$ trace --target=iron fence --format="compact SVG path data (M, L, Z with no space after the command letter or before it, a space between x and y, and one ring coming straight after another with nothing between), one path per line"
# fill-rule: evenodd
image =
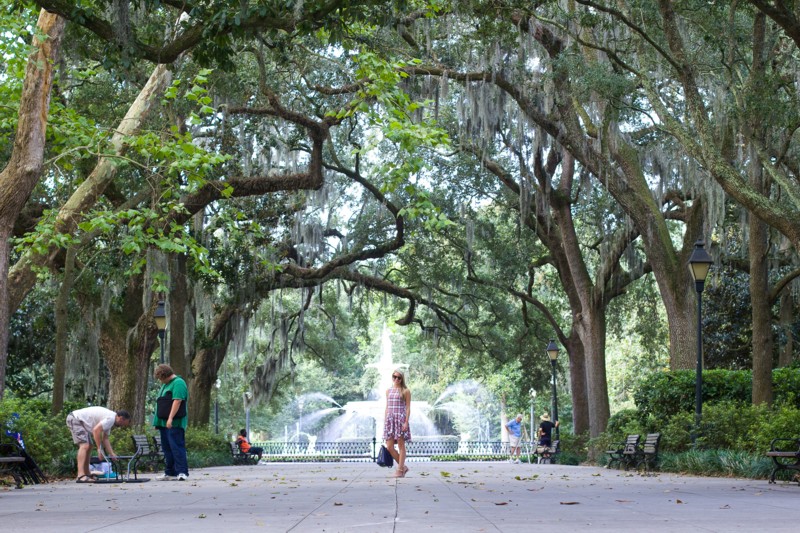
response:
M264 448L262 460L277 462L375 461L381 442L376 439L363 438L334 441L309 441L291 442L277 441L257 442L252 444ZM406 444L407 457L460 460L503 460L508 458L509 450L507 441L460 441L456 438L442 439L418 438Z

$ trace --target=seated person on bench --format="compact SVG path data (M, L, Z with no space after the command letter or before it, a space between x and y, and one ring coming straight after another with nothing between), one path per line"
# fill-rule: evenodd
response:
M238 446L242 453L249 454L253 454L257 455L260 461L263 453L263 448L259 447L252 447L249 442L247 438L247 434L245 429L242 429L237 437L236 442Z

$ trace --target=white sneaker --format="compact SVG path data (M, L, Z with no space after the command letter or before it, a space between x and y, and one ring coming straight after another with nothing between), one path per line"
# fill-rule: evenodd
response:
M514 464L518 464L520 463L519 459L515 459L514 462Z
M166 474L162 474L154 478L158 481L173 481L178 479L178 476L171 476Z
M184 481L188 480L188 475L183 473L181 473L177 475L176 479L179 481Z

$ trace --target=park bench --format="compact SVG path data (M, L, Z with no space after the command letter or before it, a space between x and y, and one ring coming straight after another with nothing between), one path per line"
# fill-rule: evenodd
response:
M13 477L18 488L21 488L21 483L32 485L33 484L47 483L47 478L27 451L15 441L0 444L0 473L6 473Z
M624 467L627 471L635 459L639 444L640 436L636 434L634 435L628 435L625 441L615 444L613 449L605 451L609 458L606 468L610 468L615 464L620 467Z
M772 440L770 450L765 454L772 459L774 466L769 478L769 483L775 483L775 478L778 471L786 470L790 470L800 471L800 439L782 438L777 438Z
M658 461L658 455L661 436L661 433L650 433L652 434L647 434L644 442L637 450L635 458L635 462L637 469L644 469L645 473L649 473L651 469L657 467Z
M236 442L230 442L231 454L232 454L233 464L238 465L243 465L247 464L254 465L259 462L259 458L257 454L243 453Z
M535 452L537 459L537 464L553 464L555 457L559 452L560 440L553 440L550 446L544 446L540 445L536 447Z
M21 489L24 481L22 473L23 465L25 461L25 457L19 456L14 446L10 444L0 444L0 475L9 475L13 478L17 489Z
M135 475L140 463L144 467L153 470L158 470L160 466L164 461L163 451L156 445L155 436L152 445L146 434L135 434L131 436L134 446L136 459L132 461L131 467Z

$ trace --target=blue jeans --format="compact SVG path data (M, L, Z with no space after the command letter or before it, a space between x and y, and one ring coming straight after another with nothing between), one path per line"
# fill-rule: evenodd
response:
M185 445L185 430L182 428L174 428L158 427L161 437L162 446L165 460L165 474L171 476L176 476L182 473L188 476L188 466L187 455Z

